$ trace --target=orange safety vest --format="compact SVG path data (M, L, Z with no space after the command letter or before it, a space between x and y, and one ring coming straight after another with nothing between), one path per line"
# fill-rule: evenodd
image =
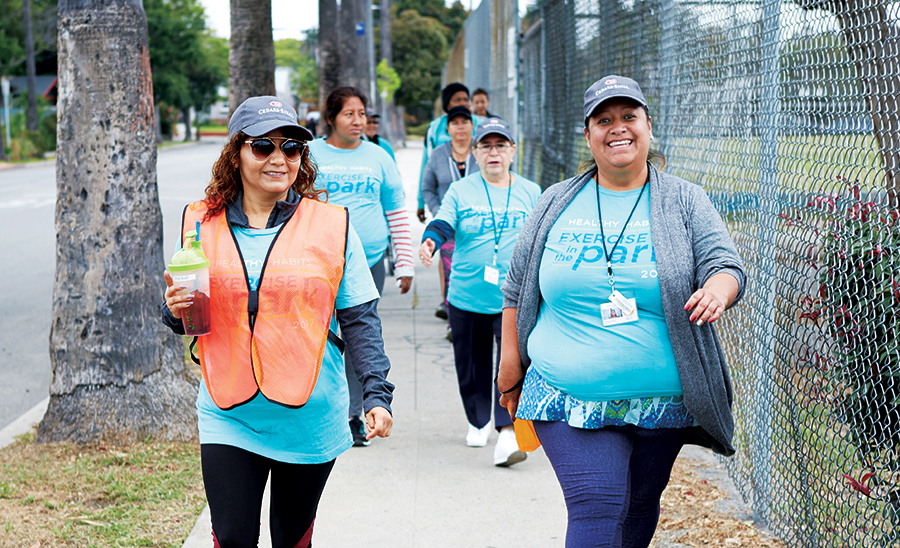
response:
M224 211L203 222L207 209L204 202L191 203L184 209L183 234L195 229L196 222L200 221L200 241L210 264L210 334L198 337L199 359L203 377L212 400L220 408L226 410L250 401L259 391L270 401L292 408L303 406L308 400L316 384L323 360L337 293L343 277L349 218L346 209L303 197L294 213L277 233L263 265L256 291L250 292L246 269Z

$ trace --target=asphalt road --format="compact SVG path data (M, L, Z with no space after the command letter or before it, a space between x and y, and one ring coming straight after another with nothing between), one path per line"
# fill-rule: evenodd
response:
M53 161L0 170L0 257L4 258L0 280L0 408L0 430L49 395L51 368L49 356L49 337L52 297L55 271L55 213L56 175ZM164 222L165 258L169 258L176 248L182 209L185 203L200 199L209 180L211 167L224 141L166 147L159 151L157 177Z

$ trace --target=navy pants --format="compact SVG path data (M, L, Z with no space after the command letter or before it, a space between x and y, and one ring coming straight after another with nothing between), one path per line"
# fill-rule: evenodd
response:
M497 430L512 423L508 411L499 404L500 394L493 381L496 363L499 363L502 314L483 314L462 310L449 304L448 308L450 325L453 336L453 347L460 394L468 421L471 425L482 428L490 422L493 409L494 425ZM495 340L497 349L495 362L493 356Z
M334 465L334 460L321 464L289 464L273 460L233 446L214 444L201 444L201 461L204 484L210 511L215 548L255 548L258 544L262 500L267 479L271 471L270 529L273 548L311 548L312 530L318 504L326 482Z
M354 367L347 353L344 354L345 370L345 375L347 380L350 399L348 413L348 417L358 417L362 415L363 411L363 390L362 385L358 378ZM385 269L384 260L380 260L373 266L369 268L379 294L382 294L385 281Z
M684 429L645 429L634 427L608 427L597 429L575 428L564 422L533 421L535 431L556 474L565 498L568 516L565 548L648 548L658 523L661 495L667 484L676 458L685 441Z

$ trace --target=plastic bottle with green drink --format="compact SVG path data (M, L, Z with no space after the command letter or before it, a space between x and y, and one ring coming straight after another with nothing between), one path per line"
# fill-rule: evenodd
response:
M199 237L199 222L195 231L187 232L183 247L175 253L169 264L168 269L175 284L187 288L183 291L192 295L191 306L184 310L182 314L182 320L186 335L204 335L210 333L209 272L209 262L203 251Z

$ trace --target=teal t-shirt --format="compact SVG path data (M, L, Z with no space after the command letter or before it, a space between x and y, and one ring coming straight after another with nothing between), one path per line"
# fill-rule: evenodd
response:
M548 236L539 271L541 302L537 322L528 339L527 348L533 366L550 385L580 400L599 401L632 398L681 395L683 391L664 315L650 225L649 188L645 191L617 247L613 248L640 193L640 189L616 193L589 182L558 218ZM597 210L597 187L600 191L604 234L611 257L616 288L625 298L636 298L639 321L606 327L602 325L600 306L608 301L611 292Z
M353 444L347 420L349 398L342 356L333 343L328 340L320 373L315 387L308 401L303 407L293 409L268 401L261 393L246 403L226 411L221 409L212 401L205 384L201 383L197 403L200 443L231 445L281 462L305 464L330 462ZM336 309L350 308L379 298L367 264L361 242L351 226L348 234L344 275L335 301ZM252 289L256 289L262 267L268 250L279 228L261 229L232 228L246 266ZM337 323L333 316L330 328L337 333Z
M384 149L368 141L361 141L357 148L350 150L333 147L320 138L309 142L310 153L319 171L314 187L328 191L327 203L348 207L350 215L350 221L360 238L370 267L383 258L384 253L388 246L389 231L385 213L405 208L405 198L401 178L395 163Z
M448 300L454 307L471 312L493 314L501 312L503 297L500 289L505 279L514 245L523 224L537 203L541 190L537 184L512 172L513 184L507 189L495 188L484 181L480 173L475 173L453 183L445 194L435 220L445 221L454 229L456 241L449 287ZM485 266L493 263L495 237L499 237L499 246L495 265L499 272L499 284L495 285L485 281Z

